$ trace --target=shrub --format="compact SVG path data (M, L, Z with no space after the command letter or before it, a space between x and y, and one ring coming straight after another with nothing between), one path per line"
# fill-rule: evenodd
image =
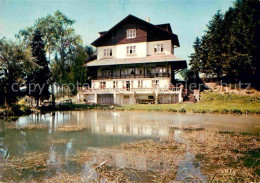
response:
M21 108L24 114L30 114L32 111L30 107L28 106L23 105Z
M227 109L222 109L221 112L221 114L226 114L230 111Z
M212 113L217 113L221 112L217 109L213 110L212 109Z
M181 108L178 112L186 113L186 109L185 108Z
M238 114L242 114L242 111L238 109L233 109L232 112Z
M18 105L26 105L27 103L25 99L22 99L18 101Z
M18 116L23 114L23 110L22 112L21 107L20 105L13 105L11 108L12 113L11 111L12 115L18 115Z
M168 111L171 112L177 112L177 110L175 109L169 108Z

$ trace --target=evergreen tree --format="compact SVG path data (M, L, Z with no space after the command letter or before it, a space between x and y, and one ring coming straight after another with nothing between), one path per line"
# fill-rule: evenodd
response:
M197 80L199 77L200 67L201 57L200 59L201 55L201 40L197 37L194 42L193 49L194 47L195 53L191 54L190 59L191 57L190 66L191 64L191 69L190 69L194 74L194 76Z
M259 75L260 44L260 2L255 2L247 0L237 0L229 10L223 14L218 11L209 23L206 33L202 36L200 44L194 47L195 54L194 52L191 56L191 68L199 68L199 72L206 74L206 76L213 77L217 76L220 79L226 78L229 82L236 82L240 81L245 82L254 82L255 86L257 87ZM200 62L195 61L199 58ZM198 40L196 37L195 44Z
M44 44L42 40L42 35L40 31L36 30L33 35L33 38L31 44L32 51L32 55L37 66L29 76L28 74L27 81L27 89L29 96L33 96L37 103L37 108L39 105L39 100L43 101L45 99L49 99L50 94L49 91L49 86L48 82L50 77L50 71L48 65L48 63L46 59L44 47Z

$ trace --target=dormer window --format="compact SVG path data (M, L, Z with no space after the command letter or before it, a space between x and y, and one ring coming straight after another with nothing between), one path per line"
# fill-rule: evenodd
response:
M156 53L163 53L164 51L163 44L155 44L154 51Z
M108 49L104 49L104 57L112 57L112 49L110 48Z
M135 38L136 36L136 29L127 29L127 38Z
M136 53L136 46L127 46L127 55L135 55Z

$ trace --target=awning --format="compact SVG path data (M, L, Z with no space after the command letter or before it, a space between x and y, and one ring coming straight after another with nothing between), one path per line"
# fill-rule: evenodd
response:
M187 65L186 60L183 60L171 54L166 54L168 55L160 55L143 57L135 58L112 59L104 59L96 60L89 62L86 64L84 64L88 67L109 66L116 65L139 64L143 64L156 63L161 63L166 62L174 64L180 68L187 68Z

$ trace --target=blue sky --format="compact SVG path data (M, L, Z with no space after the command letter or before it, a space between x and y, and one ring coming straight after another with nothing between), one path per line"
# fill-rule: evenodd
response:
M14 35L21 29L33 25L36 19L53 13L58 9L71 19L76 21L74 27L77 33L82 36L82 38L85 44L89 44L98 37L98 32L108 30L127 15L132 14L144 20L148 17L150 17L150 22L154 24L171 23L173 32L179 36L180 48L175 49L175 53L178 57L189 60L189 56L193 51L192 46L196 36L201 36L206 29L206 25L219 8L224 12L232 5L233 0L148 0L112 0L108 1L104 0L0 0L0 37L4 36L8 38L14 39Z

